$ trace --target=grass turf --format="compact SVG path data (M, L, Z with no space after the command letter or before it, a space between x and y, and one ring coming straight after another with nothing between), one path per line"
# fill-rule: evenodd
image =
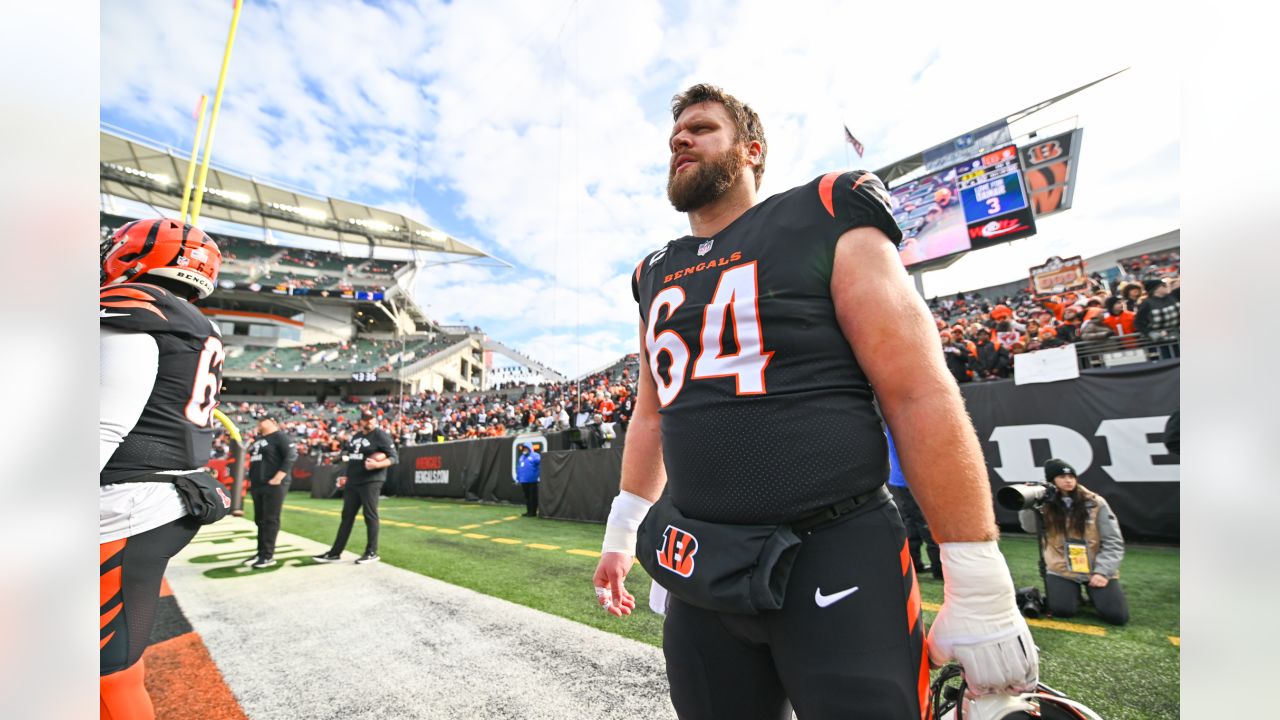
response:
M646 611L618 620L598 610L590 583L604 529L598 524L521 517L522 507L434 499L387 497L379 503L382 523L379 553L386 563L654 645L661 645L661 617ZM1058 628L1031 623L1041 653L1041 677L1046 683L1089 705L1104 718L1120 720L1173 719L1179 716L1179 648L1170 640L1179 636L1179 553L1176 548L1130 545L1121 571L1133 619L1124 627L1111 627L1096 619L1086 605L1074 619L1057 620ZM283 530L324 543L333 542L342 501L313 499L297 491L288 496L282 518ZM1000 542L1018 587L1039 585L1036 539L1011 534ZM920 581L927 622L942 601L942 583L923 576ZM647 607L649 577L637 564L626 582L639 607ZM360 554L366 538L362 522L357 522L347 549Z

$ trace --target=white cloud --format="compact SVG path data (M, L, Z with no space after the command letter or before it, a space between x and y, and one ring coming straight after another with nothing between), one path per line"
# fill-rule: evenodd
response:
M874 168L1126 65L1134 69L1040 115L1045 122L1075 116L1086 131L1075 208L1042 223L1041 236L976 254L925 278L926 288L972 288L1016 278L1051 248L1076 247L1088 256L1177 226L1178 66L1160 45L1173 35L1152 5L1082 3L1065 12L1049 6L992 17L955 3L907 9L840 2L581 3L576 1L393 2L382 8L355 0L315 0L303 3L246 3L215 145L216 161L318 192L397 209L511 261L515 270L433 266L422 273L417 296L441 320L479 325L570 372L587 369L602 352L634 351L636 314L629 287L630 271L643 254L688 231L686 222L665 200L669 97L694 81L719 83L760 111L771 143L763 196L849 165ZM230 10L222 0L138 1L103 5L102 108L124 124L183 149L194 129L190 115L201 92L212 92ZM860 161L842 141L843 123L868 146ZM428 189L444 190L455 206L445 207Z

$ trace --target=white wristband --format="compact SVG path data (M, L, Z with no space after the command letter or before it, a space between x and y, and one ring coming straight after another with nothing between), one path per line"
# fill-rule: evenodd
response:
M634 556L637 537L637 530L653 503L635 494L622 490L613 501L606 527L601 552L621 552Z

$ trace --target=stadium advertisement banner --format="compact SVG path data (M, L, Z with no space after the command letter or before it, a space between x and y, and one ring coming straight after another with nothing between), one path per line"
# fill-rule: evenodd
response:
M549 518L596 522L606 522L614 497L618 494L621 471L622 447L599 449L546 452L542 456L542 479L539 494L539 515Z
M1059 294L1069 291L1087 288L1089 281L1086 271L1085 261L1078 255L1064 259L1055 256L1050 258L1043 264L1029 269L1033 293L1038 297Z
M329 299L337 299L359 301L379 301L385 299L385 292L377 291L346 289L322 289L299 287L292 287L287 284L265 285L255 282L240 282L229 280L220 280L219 287L226 290L237 290L278 295L315 297Z
M1026 145L1021 149L1022 163L1025 170L1026 181L1035 215L1040 217L1068 209L1072 206L1083 128L1077 129Z
M1179 538L1179 492L1180 466L1177 456L1171 455L1160 439L1169 416L1179 407L1180 366L1176 360L1106 369L1083 370L1077 380L1016 386L1013 382L969 383L961 389L981 442L993 491L1010 483L1044 482L1043 463L1051 457L1062 458L1077 468L1081 484L1106 498L1127 537L1166 540ZM997 520L1006 527L1018 526L1016 513L996 506Z

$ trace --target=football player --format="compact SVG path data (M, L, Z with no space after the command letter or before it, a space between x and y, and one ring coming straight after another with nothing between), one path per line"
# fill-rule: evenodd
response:
M142 654L148 644L167 560L189 543L200 525L185 507L172 481L173 476L201 472L209 460L212 441L211 415L219 400L224 352L218 327L192 304L214 291L221 262L220 250L204 232L190 225L165 218L131 221L104 241L101 248L100 330L100 717L114 720L155 717L145 686Z
M612 507L594 583L602 605L615 616L630 614L636 602L623 585L636 551L637 530L656 501L707 527L786 525L801 539L779 609L732 613L697 605L673 589L733 553L681 535L679 564L660 555L655 580L669 587L663 642L672 701L680 718L782 718L793 708L800 718L920 718L926 703L930 664L959 660L974 694L1024 691L1036 687L1039 656L1015 603L1011 577L1000 551L983 455L956 384L937 351L936 328L895 250L900 236L881 179L864 171L833 173L757 202L768 147L757 113L717 87L697 84L673 99L668 195L676 210L687 213L692 232L643 258L634 272L633 293L639 305L642 368L637 402L624 451L620 492ZM888 466L885 435L873 397L898 443L900 461L939 544L946 576L945 602L930 630L927 657L918 586L901 520L884 488Z

